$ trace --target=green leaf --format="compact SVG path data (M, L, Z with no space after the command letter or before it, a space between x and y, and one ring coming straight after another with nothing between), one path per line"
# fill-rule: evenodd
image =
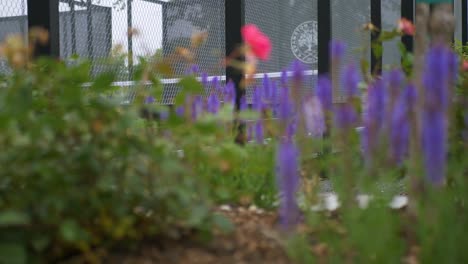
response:
M112 82L115 80L115 73L111 72L110 72L99 75L96 79L95 79L91 87L91 90L97 92L103 92L109 90L111 87Z
M81 236L81 229L76 222L77 221L71 220L66 220L61 224L60 229L60 233L63 239L68 242L75 242L79 240Z
M27 252L25 246L21 244L13 243L1 243L0 246L0 264L20 264L27 263Z
M250 110L244 110L239 113L239 117L240 119L249 120L256 120L260 118L260 114L256 111Z
M205 206L201 205L198 205L191 209L191 214L188 220L188 224L192 226L197 226L201 225L206 218L209 212L209 211Z
M7 211L0 213L0 227L11 226L26 225L30 223L30 219L28 215L22 212L16 211L10 210L12 211Z
M182 78L179 82L181 89L175 99L175 103L176 105L180 105L184 103L185 99L188 94L202 94L203 92L203 87L201 83L193 76L189 76Z
M218 214L214 214L212 218L214 225L220 229L224 232L230 232L234 230L234 226L229 219L228 220L225 216Z

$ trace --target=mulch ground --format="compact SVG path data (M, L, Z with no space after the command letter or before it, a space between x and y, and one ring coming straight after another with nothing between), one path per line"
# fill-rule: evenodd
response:
M254 210L250 210L243 208L236 208L228 210L218 210L230 219L235 226L235 230L229 234L223 234L219 233L215 234L213 240L207 244L192 242L194 241L167 241L154 245L146 245L137 251L129 255L122 255L110 257L105 263L132 264L146 264L153 263L176 264L251 264L260 264L264 263L273 264L281 264L292 263L288 259L284 250L277 238L277 217L276 213Z

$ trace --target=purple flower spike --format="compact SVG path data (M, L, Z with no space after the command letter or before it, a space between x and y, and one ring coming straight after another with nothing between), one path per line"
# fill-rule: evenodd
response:
M270 80L267 74L264 74L263 81L263 97L268 100L271 98L271 87Z
M388 73L388 81L389 87L391 91L396 90L398 91L401 87L403 83L404 79L404 73L399 69L394 69Z
M148 96L145 100L145 104L152 104L156 102L155 98L152 96Z
M448 96L449 85L452 81L454 76L451 71L453 67L453 54L449 49L442 46L435 46L430 49L426 58L426 62L425 73L423 77L423 82L425 90L424 105L422 120L422 137L424 160L427 177L429 181L435 185L439 185L443 184L445 176L447 148L447 127L446 112L449 101Z
M180 117L183 117L185 112L185 110L184 106L180 106L176 108L176 115Z
M391 140L391 155L393 159L399 164L403 161L408 152L410 131L410 127L409 112L410 106L406 90L399 98L393 110L391 121L390 142Z
M293 75L293 80L298 83L302 82L304 78L304 74L305 68L304 64L300 61L298 60L294 60L294 61L290 67Z
M332 40L330 44L330 48L331 58L333 60L341 60L343 57L346 51L346 46L343 42L335 40Z
M207 90L208 92L209 88L208 74L204 72L201 75L201 82L203 86L205 89L206 92Z
M277 113L278 95L278 86L276 81L275 81L271 83L271 95L270 99L272 107L272 111L276 114Z
M283 70L281 74L281 88L284 88L288 86L288 74L286 70Z
M336 107L335 112L335 124L339 130L350 130L355 125L358 120L358 117L356 111L352 105L346 104L341 104Z
M447 107L448 85L452 77L449 71L451 67L450 62L450 58L451 54L445 47L441 46L437 46L430 49L427 55L426 62L425 73L423 77L423 83L425 87L426 94L425 101L426 107L436 109L443 108Z
M293 106L290 100L289 95L289 90L286 88L280 88L280 93L279 104L278 115L280 119L285 120L289 119L293 113Z
M262 98L262 90L261 90L258 88L254 88L253 96L252 101L252 105L253 109L259 111L259 112L262 111L263 107Z
M215 93L219 93L221 92L221 88L220 86L218 77L213 77L212 82L211 80L212 87L212 91Z
M423 128L422 135L426 175L429 181L435 185L439 185L443 184L445 176L447 147L446 144L447 136L444 112L433 112L427 111L423 113Z
M257 143L259 144L263 144L264 142L264 131L263 122L260 120L258 120L255 125L255 138Z
M213 93L209 96L208 101L208 112L215 114L218 113L220 106L220 102L218 96L215 94L217 93Z
M240 108L241 112L242 110L246 110L248 108L247 101L245 96L242 96L240 99Z
M320 76L318 79L317 83L316 94L320 101L324 110L329 111L331 111L332 107L332 85L331 81L328 77L324 76Z
M233 82L231 81L230 81L226 84L224 94L224 102L227 103L234 103L235 97L235 86Z
M195 75L199 74L200 70L199 66L196 64L192 64L189 68L186 73L189 75Z
M191 116L193 121L197 120L198 117L202 114L203 110L203 99L202 97L198 95L197 97L196 95L192 103L192 111Z
M304 102L303 107L305 122L306 128L308 133L314 137L318 138L322 137L326 130L324 114L322 108L320 101L317 97L310 97Z
M290 228L297 223L299 216L299 212L296 200L296 195L299 183L298 168L298 151L292 140L283 140L280 144L278 148L277 158L276 162L277 166L277 176L278 188L281 192L280 219L283 228L289 229Z
M376 80L370 87L368 93L367 103L367 107L365 113L365 125L369 127L375 134L382 128L384 121L385 117L386 105L386 94L382 80Z
M358 70L355 64L348 64L343 71L342 76L342 84L344 87L344 89L348 98L356 96L358 93L358 85L361 78Z

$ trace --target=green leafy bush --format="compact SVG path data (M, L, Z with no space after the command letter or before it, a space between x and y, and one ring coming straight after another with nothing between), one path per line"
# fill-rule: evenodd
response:
M90 64L80 63L73 66L66 66L62 63L43 59L32 65L14 70L12 74L1 78L0 101L0 188L0 263L26 263L35 259L51 261L65 258L74 253L82 253L91 261L99 259L98 249L105 249L121 244L127 244L150 237L161 236L180 236L194 228L207 234L214 223L228 228L228 223L223 219L210 213L207 188L196 178L194 172L177 154L178 148L171 142L153 132L154 124L148 125L138 117L140 104L125 108L104 95L112 91L111 84L114 74L110 72L95 78L91 86L84 89L83 84L89 82Z

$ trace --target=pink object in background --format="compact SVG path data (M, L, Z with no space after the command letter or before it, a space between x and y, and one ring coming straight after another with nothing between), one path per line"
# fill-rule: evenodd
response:
M401 18L398 23L398 28L400 32L402 32L407 35L413 36L415 33L415 27L413 23L409 20L405 18Z
M241 30L242 37L244 41L250 48L253 54L258 58L262 60L268 60L270 56L272 47L270 39L262 32L259 29L256 25L250 24L246 24Z

